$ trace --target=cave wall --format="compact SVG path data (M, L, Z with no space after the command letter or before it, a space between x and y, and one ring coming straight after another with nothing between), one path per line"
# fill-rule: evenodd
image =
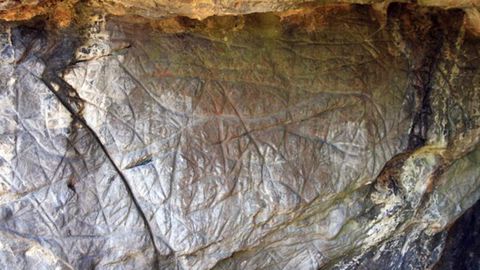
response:
M468 3L460 7L431 6L427 3L395 3L378 5L261 2L252 10L250 1L238 6L191 15L157 5L138 8L134 0L126 10L110 11L115 1L102 5L94 1L32 1L26 7L16 2L4 2L0 26L0 173L0 264L10 269L388 269L452 269L452 262L462 257L450 251L466 242L451 240L472 227L453 222L479 200L480 127L479 44Z

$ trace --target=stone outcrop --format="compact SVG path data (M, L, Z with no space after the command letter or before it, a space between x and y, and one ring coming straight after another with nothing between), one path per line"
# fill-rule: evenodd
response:
M480 42L477 31L475 1L457 1L406 3L304 3L297 1L38 1L7 1L0 4L0 149L0 263L12 269L455 269L457 259L469 270L478 266L478 238L467 239L465 229L477 234L473 225L480 196L480 89Z

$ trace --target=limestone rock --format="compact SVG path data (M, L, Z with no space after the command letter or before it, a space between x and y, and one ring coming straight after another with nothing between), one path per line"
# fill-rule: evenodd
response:
M480 198L480 89L480 42L467 19L471 11L400 3L385 5L384 15L378 6L349 4L304 6L290 11L293 1L221 2L161 2L122 1L125 11L112 12L117 3L65 2L55 18L47 7L56 1L20 2L20 4L42 7L36 17L0 22L0 263L10 269L431 269L446 269L463 254L448 256L459 230L448 228ZM19 7L16 1L0 5L7 13ZM243 15L214 16L199 20L188 18L230 13ZM453 228L466 227L460 223Z

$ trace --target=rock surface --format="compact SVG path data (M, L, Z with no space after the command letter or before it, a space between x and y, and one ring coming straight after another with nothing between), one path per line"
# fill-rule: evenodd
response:
M451 252L465 243L465 230L472 229L461 220L475 220L465 215L451 230L450 226L480 198L480 83L480 42L471 19L475 9L446 9L423 2L419 4L393 3L384 7L350 4L296 6L294 1L207 2L189 1L168 2L114 1L107 2L47 1L7 2L0 4L4 20L0 25L0 264L9 269L426 269L450 269L466 255ZM475 269L479 257L472 239L470 260L464 264L466 269ZM205 17L216 14L260 12L251 14ZM462 8L471 8L474 2L462 2ZM121 3L126 9L113 11Z
M69 13L74 12L74 7L78 2L87 3L110 14L119 15L136 15L152 19L180 16L184 16L196 19L202 19L216 15L237 15L268 12L279 12L303 9L307 7L329 4L364 4L373 5L374 9L384 12L390 3L414 3L423 6L429 6L447 8L460 8L465 10L468 18L471 18L478 26L478 10L479 4L477 0L400 0L396 1L388 0L269 0L180 0L173 1L169 0L76 0L3 0L0 4L0 19L13 21L30 19L38 15L48 14L54 21L56 17L70 17Z

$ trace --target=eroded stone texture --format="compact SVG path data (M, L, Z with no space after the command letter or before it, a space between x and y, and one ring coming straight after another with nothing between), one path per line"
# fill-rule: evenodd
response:
M478 29L478 0L420 0L416 1L404 0L323 0L319 1L311 0L196 0L179 0L175 1L167 0L84 0L3 0L0 4L0 18L11 21L27 20L39 15L47 14L53 19L61 17L61 21L65 23L65 16L69 17L76 3L86 3L114 15L136 15L152 19L156 19L168 17L183 16L196 19L204 19L211 16L226 15L237 15L270 12L297 12L321 4L331 4L335 5L350 4L370 4L378 13L385 13L389 3L414 3L419 5L446 8L460 8L466 11L467 20L471 21L473 27Z
M479 199L478 142L479 138L478 39L466 31L464 11L395 4L390 5L384 22L370 6L347 5L311 7L308 12L272 13L214 17L199 21L181 17L154 21L132 17L113 17L81 4L76 6L80 21L54 30L41 18L25 23L2 23L0 83L1 87L0 212L0 261L13 268L37 267L68 269L316 269L320 268L347 269L427 269L441 258L448 226Z
M332 205L340 193L357 188L374 177L389 158L404 147L411 121L404 103L407 79L406 64L387 32L377 32L377 24L364 16L368 9L342 13L329 17L328 24L311 33L290 32L291 25L282 25L277 17L272 14L246 16L241 30L230 34L212 33L218 37L209 37L204 33L161 34L136 26L110 24L105 28L116 42L131 44L123 55L103 57L74 65L64 77L85 102L84 116L106 146L108 151L128 179L143 178L133 188L141 200L146 215L152 217L154 232L164 235L170 247L165 253L175 252L180 263L187 268L207 268L236 251L255 247L267 234L280 229L299 216L312 204L322 207L325 220L321 230L316 232L319 238L333 238L350 216L359 211L361 206L353 204ZM342 16L361 21L356 25L346 26L341 24Z

